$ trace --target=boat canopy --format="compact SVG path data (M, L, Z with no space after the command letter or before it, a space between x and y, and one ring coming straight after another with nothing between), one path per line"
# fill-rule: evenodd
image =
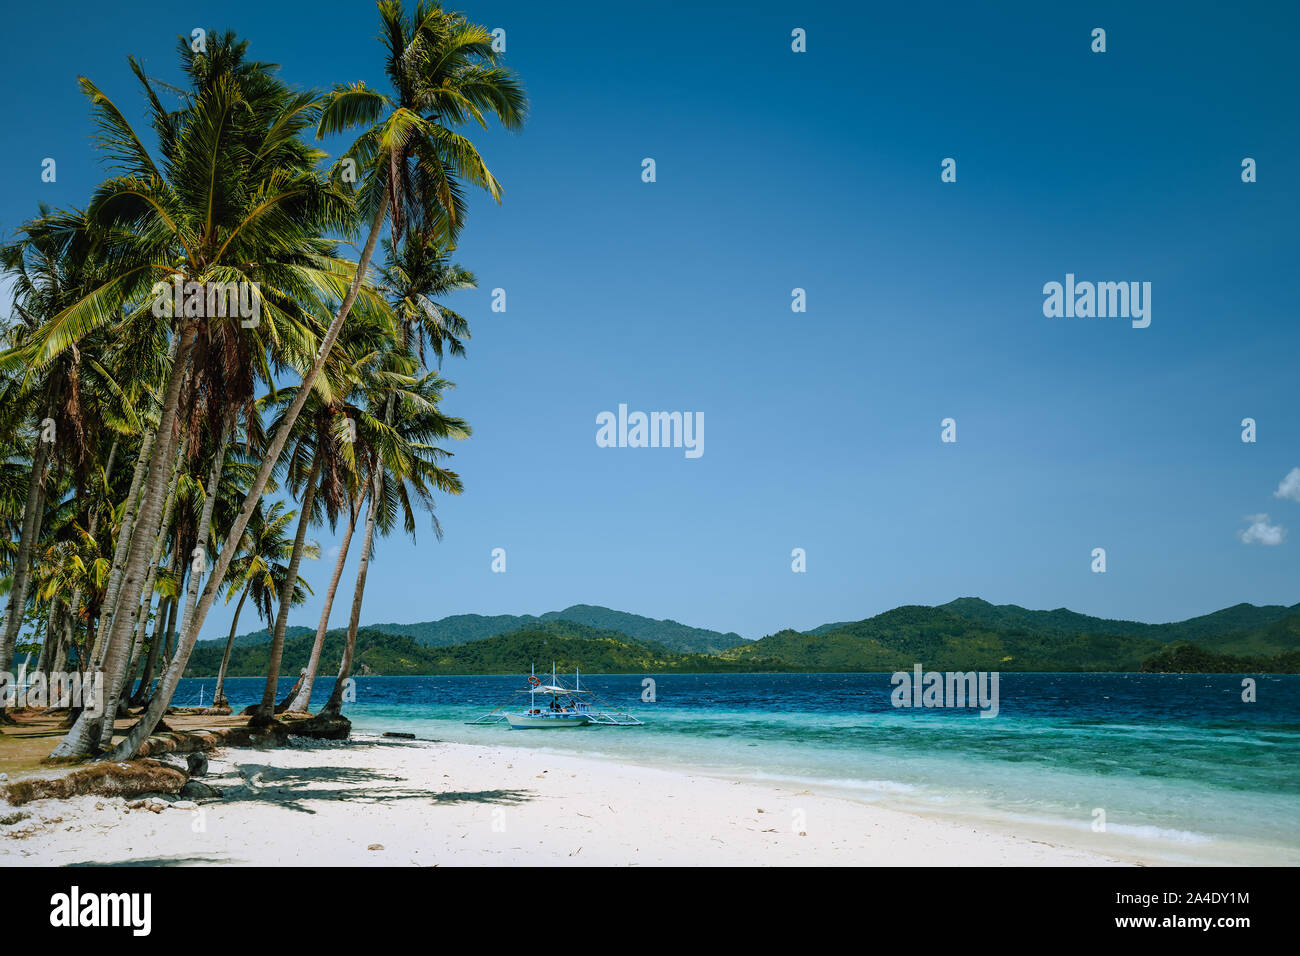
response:
M548 693L570 695L589 695L591 691L563 687L556 685L541 685L530 689L517 691L517 693L525 694L534 693Z

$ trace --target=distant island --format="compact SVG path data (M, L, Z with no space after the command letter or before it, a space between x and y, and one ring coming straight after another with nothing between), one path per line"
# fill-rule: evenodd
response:
M353 672L364 675L510 674L533 662L596 673L859 672L904 670L919 661L938 670L996 670L1007 672L1300 673L1300 606L1240 604L1182 622L1157 624L1096 618L1066 609L1044 611L990 603L977 598L961 598L940 606L903 606L860 621L829 623L805 632L786 629L757 640L591 605L580 605L539 615L459 615L415 624L374 624L360 630L357 640ZM235 637L228 676L265 676L269 661L270 635L264 629ZM310 628L288 628L280 674L293 678L307 662L315 633ZM226 640L199 641L189 660L185 676L208 677L218 674ZM344 628L327 632L322 659L337 661L343 653Z

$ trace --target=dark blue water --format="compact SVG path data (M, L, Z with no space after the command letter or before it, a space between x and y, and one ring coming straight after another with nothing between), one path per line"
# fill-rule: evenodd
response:
M642 675L593 676L582 683L646 722L644 727L510 732L504 725L468 726L462 724L512 698L524 682L518 677L358 677L356 702L344 707L358 732L407 731L428 739L546 749L781 782L989 824L1062 833L1104 849L1204 862L1300 862L1300 675L1257 676L1256 702L1244 703L1241 675L1001 674L997 718L980 718L978 709L893 707L888 674L748 675L672 675L656 677L653 702L642 701ZM262 679L228 679L226 692L237 708L261 698ZM210 699L213 681L186 680L177 695L178 704L196 701L201 685ZM333 681L318 685L313 705L323 703ZM1104 812L1105 830L1097 831L1098 810Z

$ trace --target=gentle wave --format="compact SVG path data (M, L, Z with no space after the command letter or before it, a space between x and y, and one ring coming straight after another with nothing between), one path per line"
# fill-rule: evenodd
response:
M914 793L919 789L914 785L892 780L869 780L846 778L804 776L760 772L745 775L754 780L791 783L807 786L831 787L848 790L862 790L883 793Z

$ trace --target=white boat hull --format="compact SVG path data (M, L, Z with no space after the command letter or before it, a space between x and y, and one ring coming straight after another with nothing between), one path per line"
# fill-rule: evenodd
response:
M504 716L512 729L539 729L573 727L585 726L588 722L588 718L584 715L579 714L551 713L544 712L539 714L524 714L508 713Z

